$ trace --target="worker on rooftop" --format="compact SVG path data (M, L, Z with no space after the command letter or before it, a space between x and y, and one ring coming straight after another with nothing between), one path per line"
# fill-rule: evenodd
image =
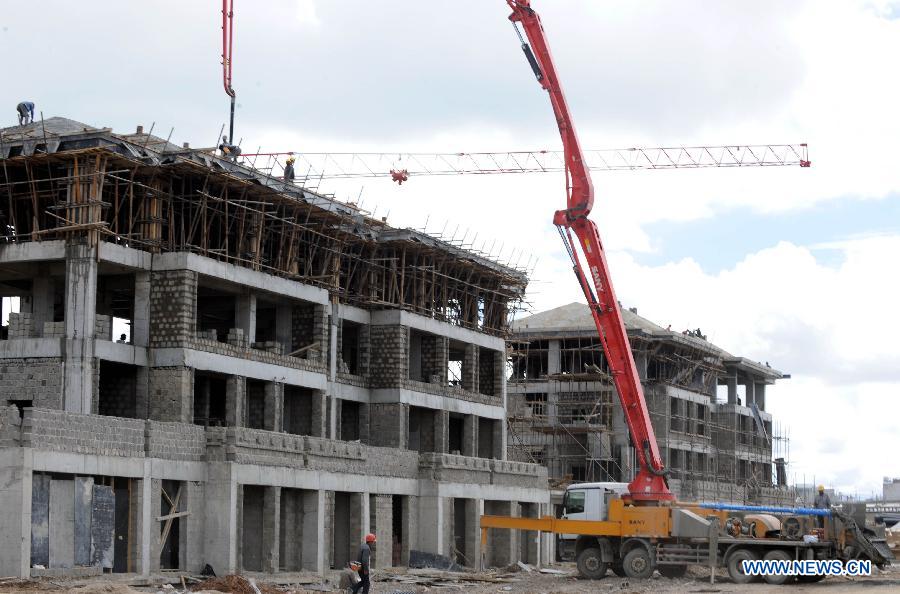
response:
M34 118L34 112L35 106L33 102L27 101L23 101L18 104L16 109L17 109L19 125L24 125L33 122Z
M356 594L361 590L363 594L369 594L370 584L370 573L371 551L371 546L376 544L376 538L374 534L370 533L365 536L365 542L361 545L358 558L358 562L359 566L358 573L361 579L351 589L352 593Z
M293 156L289 156L286 161L284 169L284 181L287 183L293 183L295 178L294 164L295 160Z
M229 140L227 135L222 136L222 142L218 148L222 152L223 156L231 159L236 162L237 158L241 154L241 150L239 146L232 144Z

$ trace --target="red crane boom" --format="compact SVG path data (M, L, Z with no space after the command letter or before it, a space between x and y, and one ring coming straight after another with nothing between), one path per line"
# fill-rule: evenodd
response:
M510 16L527 58L539 83L548 92L563 143L567 196L566 208L555 212L553 220L559 231L573 264L573 269L589 305L622 406L638 462L638 472L629 486L630 498L636 502L656 503L675 500L667 485L666 471L660 454L643 392L610 276L602 243L595 223L588 218L595 202L593 185L538 14L530 6L530 0L506 0L513 12ZM593 287L589 284L580 260L581 251L590 271ZM520 24L530 44L523 39L516 23Z

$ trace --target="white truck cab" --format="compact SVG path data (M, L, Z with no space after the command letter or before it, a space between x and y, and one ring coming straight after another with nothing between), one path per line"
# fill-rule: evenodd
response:
M568 486L563 497L563 504L562 519L600 521L608 519L608 508L610 499L619 497L628 493L628 484L616 482L594 482L590 483L579 483ZM560 558L574 554L574 547L578 534L559 534L557 543Z
M615 482L595 482L574 484L567 487L563 500L563 519L600 521L607 520L607 512L609 500L628 493L628 484Z

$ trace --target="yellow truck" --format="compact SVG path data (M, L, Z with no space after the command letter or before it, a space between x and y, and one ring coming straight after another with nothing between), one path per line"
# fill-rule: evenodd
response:
M848 561L865 560L878 567L885 567L893 558L883 536L865 527L861 518L854 519L848 510L826 510L705 503L673 503L669 505L635 505L628 503L620 483L587 483L568 486L564 496L562 517L523 518L485 515L481 517L482 549L486 543L488 529L508 529L548 533L575 541L575 556L579 576L599 580L611 569L616 575L639 579L649 578L656 569L665 577L681 577L691 564L725 568L735 583L749 583L755 577L744 573L742 561L757 560L782 561L815 561L838 560L845 565ZM825 573L798 576L771 573L760 577L772 585L790 581L811 582L825 578Z

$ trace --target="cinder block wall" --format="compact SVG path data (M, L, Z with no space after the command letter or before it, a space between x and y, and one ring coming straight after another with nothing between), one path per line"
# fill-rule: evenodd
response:
M370 375L372 387L377 388L399 387L404 379L408 379L409 333L408 327L396 325L397 326L373 326L369 329L370 341L371 364Z
M159 348L179 346L181 342L194 336L196 325L196 306L198 282L198 273L186 270L175 270L151 272L150 303L150 346Z

